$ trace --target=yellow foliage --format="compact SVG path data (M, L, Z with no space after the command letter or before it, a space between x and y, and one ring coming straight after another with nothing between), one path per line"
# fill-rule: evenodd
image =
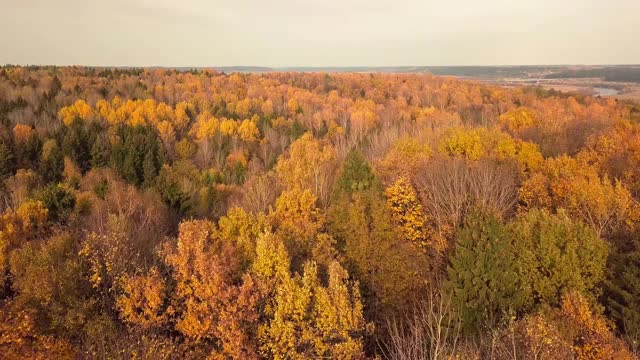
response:
M45 141L42 147L42 152L41 159L49 159L54 151L58 150L58 145L56 140L54 139L47 139L49 140Z
M7 272L10 252L42 234L48 217L48 211L41 201L26 201L15 211L9 210L0 217L0 282L4 282Z
M41 227L45 224L48 214L48 210L41 201L27 201L20 206L16 211L17 219L21 225L21 231L26 232L31 232ZM3 217L3 223L5 223L6 217Z
M234 136L237 130L237 125L236 121L229 119L222 119L222 120L219 125L219 130L223 135L228 136Z
M373 128L376 124L378 120L378 116L377 107L375 103L371 100L357 100L354 104L351 110L350 121L351 119L351 125L356 133L361 134Z
M25 233L29 233L42 225L46 221L48 211L40 201L28 201L24 203L14 212L10 210L2 216L2 230L0 230L0 235L4 238L20 232Z
M193 112L193 106L188 103L183 101L176 104L175 111L175 127L179 130L183 129L188 125L190 121L189 112Z
M253 273L269 287L284 280L289 276L290 259L282 239L272 233L264 232L256 240L256 256L252 266ZM273 312L267 309L267 313Z
M157 268L153 267L149 272L143 275L133 276L126 276L121 280L122 284L123 293L117 300L117 306L123 319L133 325L146 329L162 326L167 319L163 306L165 301L166 291L166 287L164 281Z
M239 136L241 140L248 142L256 142L259 136L260 136L260 132L258 128L254 122L248 119L244 119L240 125L237 130Z
M257 237L266 229L267 225L265 217L263 214L254 215L247 212L240 208L232 208L218 221L219 229L216 235L221 241L232 243L237 248L239 253L247 262L251 262L255 257L256 246L255 242Z
M440 127L449 127L453 125L457 125L461 123L460 114L454 111L446 111L432 107L423 108L417 111L415 115L415 119L417 124L421 126Z
M276 172L279 180L284 184L286 188L310 189L321 201L326 202L330 191L331 181L331 176L334 170L336 155L334 148L330 144L326 144L316 139L310 133L306 133L290 146L288 157L282 156L280 157L276 166Z
M147 122L143 112L141 108L136 108L130 115L129 122L128 120L128 125L133 127L140 126L146 126Z
M536 144L515 139L509 135L498 130L488 130L485 128L468 128L456 127L447 130L441 139L439 145L439 151L449 156L463 156L469 160L474 161L484 158L490 158L498 160L516 160L522 173L527 172L538 168L544 160Z
M298 110L299 109L299 105L296 99L290 99L287 103L287 109L288 113L290 116L294 116Z
M311 191L295 189L283 192L276 201L275 209L269 215L272 222L278 230L294 241L297 246L308 246L310 241L317 235L319 230L323 227L325 219L321 211L316 208L317 197Z
M254 341L249 335L257 320L256 304L258 299L253 280L249 275L242 276L241 281L238 272L238 261L233 244L218 241L215 237L215 225L207 221L196 220L180 223L177 245L168 244L163 251L165 262L171 266L176 287L173 297L179 314L175 328L193 341L210 340L217 341L222 345L220 350L215 350L210 357L217 358L256 358L256 351Z
M584 297L577 293L570 293L563 296L561 311L563 318L571 322L577 329L575 334L572 348L577 359L588 359L592 360L601 359L633 359L633 357L625 347L620 340L616 339L603 318L593 313Z
M197 151L197 145L185 137L181 140L175 144L176 154L182 159L188 159L194 156Z
M58 116L66 126L70 126L76 118L85 121L91 118L94 114L93 109L83 100L79 99L73 104L69 106L63 108L59 111Z
M547 159L541 167L523 182L519 191L519 197L525 208L544 207L554 210L564 208L572 215L591 226L600 234L607 233L624 226L630 226L640 215L638 211L638 203L633 198L628 190L618 181L613 182L606 176L600 176L595 168L590 165L565 155L557 158Z
M495 151L497 159L508 159L516 157L518 150L518 143L512 138L506 134L498 133L494 141L495 143Z
M570 350L571 344L563 338L563 335L559 329L542 314L534 314L526 317L523 321L523 331L525 346L532 356L539 358L557 358L570 356Z
M252 103L251 99L247 98L238 101L235 105L235 111L238 116L242 118L247 118L250 114L251 107Z
M407 137L398 140L392 147L382 160L380 160L376 167L382 177L410 176L417 173L420 166L424 164L431 156L432 152L430 146L421 142L418 138Z
M470 160L478 160L483 157L486 151L482 133L486 131L485 129L467 129L458 127L450 129L446 132L443 138L440 142L439 147L440 152L452 156L463 156Z
M523 319L512 322L496 339L498 350L505 349L509 354L516 348L519 357L530 359L581 359L585 360L616 359L622 359L629 360L634 358L621 340L617 339L608 327L604 318L591 310L589 304L581 294L576 292L571 292L563 295L560 309L543 307L537 313L526 315Z
M155 122L167 121L171 123L175 122L175 114L171 106L161 102L162 103L158 103L155 110L154 117L156 120Z
M16 143L19 144L25 143L34 132L32 128L30 126L23 124L17 124L13 129L14 138Z
M285 127L287 124L287 120L282 116L272 120L271 124L274 129L279 129L277 128Z
M530 142L518 141L517 160L520 167L521 172L529 172L538 170L543 163L544 159L537 145Z
M119 289L121 284L121 280L127 275L129 270L132 265L130 262L135 260L136 254L128 237L127 225L127 219L122 215L118 216L110 215L108 219L108 230L104 233L97 233L93 232L88 235L80 251L80 255L85 258L89 265L90 271L89 280L94 288L105 293L109 293Z
M499 121L504 125L511 131L517 131L517 130L535 125L538 123L537 119L535 115L531 110L524 107L520 107L511 109L499 117Z
M262 112L264 116L268 118L272 116L274 112L273 102L269 99L262 104L261 109Z
M248 164L248 160L244 150L235 150L230 153L227 157L227 164L232 167L238 165L246 168Z
M103 99L100 99L96 104L96 110L98 115L104 119L108 119L113 111L113 109L110 103Z
M0 358L7 360L20 360L24 359L43 360L51 359L70 360L76 359L78 354L77 350L69 343L62 339L51 336L43 335L37 330L37 324L31 313L24 311L13 312L6 308L0 308Z
M590 138L585 149L577 156L585 161L595 165L603 171L620 180L636 195L640 190L640 172L636 171L640 163L640 126L630 121L620 121L612 128L600 135Z
M429 244L429 236L426 224L426 216L423 208L418 199L415 191L409 181L405 177L400 177L396 182L385 190L388 205L391 210L394 221L399 227L404 237L410 241L417 247L424 251L429 247L434 248L433 244Z
M316 264L310 261L305 264L302 277L291 275L289 271L289 261L282 242L272 235L264 235L258 242L258 254L254 270L266 283L266 294L268 298L265 314L269 316L268 322L258 326L258 336L261 344L260 348L263 356L278 359L336 358L345 359L363 358L363 344L360 338L372 329L372 325L365 323L363 315L363 308L357 284L349 281L346 271L335 261L328 266L329 286L324 288L320 282Z
M360 358L363 354L363 346L362 342L352 337L352 332L363 331L369 332L373 330L372 324L366 324L363 317L363 307L357 283L349 281L349 276L346 270L341 267L338 262L333 262L328 266L329 280L328 287L319 287L316 292L316 325L322 338L327 339L344 339L340 343L326 342L318 342L316 353L320 356L330 354L334 357L342 359L349 359Z
M204 112L198 116L196 121L191 128L190 135L194 137L199 140L215 136L215 135L219 128L219 121L208 112Z
M165 144L171 144L174 142L175 138L175 131L172 124L168 121L167 120L163 120L159 122L158 122L156 126L157 129L160 137Z
M75 162L71 158L64 156L64 167L63 172L65 180L69 183L72 183L80 180L82 177L80 170Z

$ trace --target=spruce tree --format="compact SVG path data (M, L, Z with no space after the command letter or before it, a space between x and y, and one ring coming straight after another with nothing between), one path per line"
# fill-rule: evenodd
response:
M10 146L4 142L0 142L0 182L2 182L13 174L15 170L15 157L12 150Z
M91 151L91 158L90 163L92 168L97 168L106 166L109 164L110 156L110 144L108 138L105 136L98 136L92 146Z
M36 170L38 166L41 155L42 147L42 142L36 132L32 132L34 133L24 142L16 145L16 154L15 158L17 162L16 166L17 168L28 169Z
M48 210L48 218L53 222L65 222L69 217L75 206L76 200L72 193L59 184L51 184L36 194L36 200L42 201L44 205Z
M158 166L154 152L150 149L145 155L143 163L143 174L144 182L145 186L152 186L155 180L158 175Z
M45 183L54 182L59 182L63 179L64 162L64 158L61 150L55 139L48 139L43 146L42 156L40 164L40 172Z
M448 278L445 284L445 291L450 294L455 313L462 322L463 329L468 332L478 331L483 325L490 326L495 325L506 312L518 310L524 302L524 296L519 287L514 260L514 250L503 226L496 217L476 211L468 215L462 228L457 236L455 249L449 260L448 273Z
M63 141L63 151L65 155L70 157L78 166L83 173L87 171L90 167L91 153L91 148L89 142L88 134L85 128L82 120L76 118L71 125L66 131Z
M381 184L374 174L370 166L367 161L361 153L353 149L346 157L340 177L337 181L334 191L334 196L338 197L346 193L351 193L355 191L363 191L372 188L381 192L382 190Z
M619 249L616 253L612 255L609 262L608 277L605 282L604 304L610 317L614 320L620 332L626 335L630 342L636 344L640 343L640 240L636 239L631 240L627 248Z

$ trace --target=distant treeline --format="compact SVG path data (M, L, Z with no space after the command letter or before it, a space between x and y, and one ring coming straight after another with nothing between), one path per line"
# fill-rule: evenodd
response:
M611 67L591 69L587 69L567 70L545 76L545 78L602 78L606 81L619 82L636 82L640 83L640 67L628 67Z
M399 66L377 67L360 66L342 67L289 67L275 68L244 66L220 67L215 67L215 69L226 73L239 72L325 72L348 73L352 72L361 73L429 73L440 76L494 77L517 77L526 76L531 72L554 71L562 71L566 67L552 66L528 66L525 65L521 66ZM192 68L178 68L178 70L187 70Z
M303 67L299 66L285 67L242 66L184 67L152 67L147 69L169 72L174 74L181 73L190 73L194 75L205 73L211 76L217 73L229 74L234 73L261 73L294 72L310 73L317 72L340 73L430 73L437 76L455 76L492 78L515 77L527 77L544 72L552 72L543 77L547 79L564 78L602 78L607 81L618 82L640 82L640 66L630 65L592 67L586 66L549 65L516 65L514 66L358 66L336 67ZM87 67L78 66L69 68L85 71L90 76L116 78L122 75L133 76L140 76L145 69L133 67ZM45 70L55 72L61 67L51 66L28 66L23 68L32 71ZM20 66L6 65L2 69L14 69Z

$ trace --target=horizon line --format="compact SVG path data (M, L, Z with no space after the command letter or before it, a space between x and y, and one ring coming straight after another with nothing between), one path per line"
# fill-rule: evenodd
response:
M0 67L76 67L99 68L166 68L170 69L175 68L205 69L228 68L248 68L271 69L338 69L361 68L408 68L451 67L550 67L583 66L640 66L640 63L611 63L589 64L572 63L558 64L499 64L455 65L300 65L278 66L254 65L107 65L61 64L25 64L3 63Z

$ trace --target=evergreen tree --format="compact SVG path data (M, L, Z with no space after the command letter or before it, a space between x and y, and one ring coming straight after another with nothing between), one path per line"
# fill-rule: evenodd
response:
M146 152L143 164L143 171L144 183L148 186L152 186L161 168L165 161L165 157L164 148L157 133L152 130L148 130L145 143L146 147Z
M465 331L474 332L484 325L492 325L497 323L503 313L520 308L524 302L524 295L518 285L518 278L514 261L514 250L502 224L493 216L475 212L468 216L456 239L456 247L449 260L448 273L448 279L445 283L445 290L451 294L454 310L461 321Z
M12 148L4 142L0 142L0 182L2 182L9 177L14 173L16 164L15 159Z
M300 121L296 119L289 130L289 136L292 141L294 141L302 136L306 131L306 130L304 126Z
M110 154L111 147L108 138L105 136L98 136L92 146L91 151L91 158L90 163L92 168L97 168L106 166L109 164Z
M373 188L381 192L382 188L380 182L376 177L367 161L360 152L353 150L346 157L340 177L337 181L334 192L334 196L338 197L346 193L351 193L355 191L362 191Z
M119 129L118 133L122 140L121 144L114 146L112 150L112 164L116 171L126 180L134 185L139 186L145 183L151 185L164 161L164 153L161 148L158 136L153 129L140 126L136 127L132 127L126 126Z
M603 278L608 251L607 243L596 235L593 229L579 222L571 220L565 213L551 214L547 211L535 209L525 214L508 226L515 248L517 273L522 281L524 290L534 305L542 303L552 305L558 305L563 294L570 291L578 291L587 296L596 290L596 286Z
M54 182L59 182L63 179L64 159L62 152L55 139L48 139L43 146L42 156L40 164L40 172L45 183Z
M16 154L15 158L17 161L17 168L29 169L36 170L41 156L42 142L37 134L34 132L26 141L22 143L16 144Z
M630 240L629 247L620 249L612 255L609 264L608 274L605 284L604 304L610 317L615 321L618 328L635 346L640 346L640 241L637 238Z
M48 218L53 222L65 222L71 213L75 206L75 198L72 193L59 184L51 184L36 194L36 199L42 202L48 210Z
M158 165L156 161L156 157L150 149L145 155L143 166L143 170L144 184L147 186L151 186L158 174Z
M54 76L52 82L50 90L46 93L45 94L45 99L48 101L52 101L62 89L62 85L61 82L57 76Z
M163 200L170 208L173 212L181 218L190 213L192 209L192 205L189 196L182 191L171 169L167 166L164 166L155 180L155 187L160 194Z
M91 148L88 134L85 128L83 121L78 118L76 118L66 130L63 140L63 151L65 155L70 157L78 166L83 173L87 171L90 167L91 153Z
M120 135L123 142L113 148L112 159L115 170L126 180L131 183L139 186L144 181L143 168L144 157L146 153L144 150L144 141L145 139L144 128L140 127L133 128L128 126L120 129Z

